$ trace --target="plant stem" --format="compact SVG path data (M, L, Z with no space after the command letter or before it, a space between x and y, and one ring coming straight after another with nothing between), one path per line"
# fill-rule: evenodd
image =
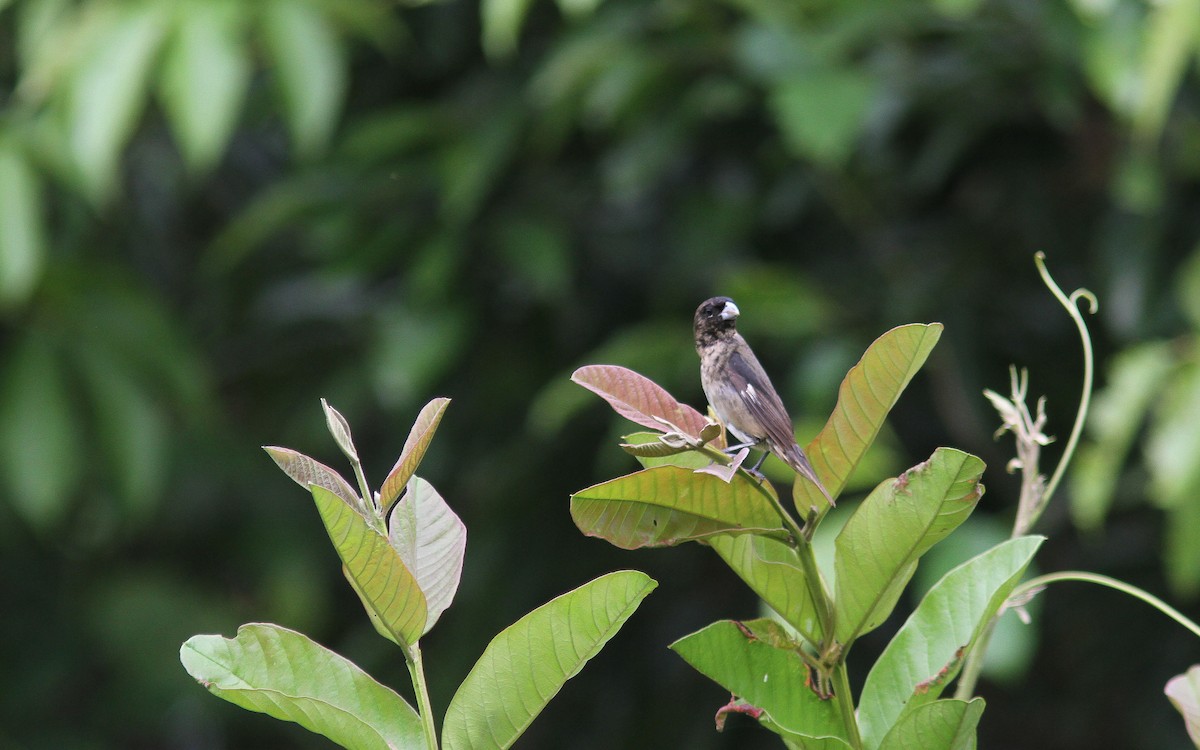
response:
M414 643L405 651L406 660L411 676L426 743L427 750L438 750L438 741L424 673L421 651L418 643Z
M987 623L972 647L956 686L955 698L960 700L969 701L974 695L974 690L981 672L984 660L993 632L999 620L999 616L994 616Z
M853 695L850 686L846 664L842 660L835 669L835 691L843 721L849 734L850 746L855 750L861 750L863 746L855 715Z
M1035 263L1044 282L1051 292L1067 311L1079 331L1084 355L1084 379L1079 407L1070 437L1054 474L1046 486L1041 502L1042 508L1048 502L1058 485L1072 457L1081 433L1088 410L1093 386L1093 350L1086 324L1078 308L1078 299L1085 299L1090 303L1089 310L1090 314L1095 314L1098 308L1098 301L1093 293L1085 289L1077 289L1068 297L1054 281L1045 267L1045 254L1040 252L1035 255Z
M1081 571L1061 571L1032 578L1016 588L1010 598L1018 598L1054 582L1065 581L1076 581L1093 583L1115 589L1147 603L1189 630L1200 638L1200 626L1161 599L1138 587L1104 575Z

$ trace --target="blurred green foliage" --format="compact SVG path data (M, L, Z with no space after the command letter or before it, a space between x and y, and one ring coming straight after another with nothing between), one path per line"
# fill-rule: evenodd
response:
M705 549L619 556L576 534L566 511L569 491L632 466L598 446L621 428L565 379L583 361L629 365L699 406L701 396L688 324L696 302L718 292L737 296L748 335L790 404L816 432L852 359L880 332L902 322L941 320L948 328L938 355L892 416L897 469L951 443L989 460L982 514L1010 515L1017 495L981 389L1003 386L1009 361L1030 368L1033 391L1048 393L1052 432L1064 436L1079 393L1071 330L1032 272L1032 252L1045 250L1064 287L1091 286L1103 303L1096 332L1109 403L1120 413L1122 382L1142 391L1110 432L1097 412L1098 464L1115 484L1083 539L1072 536L1064 508L1045 516L1043 565L1091 568L1155 590L1195 591L1196 475L1194 414L1200 105L1196 60L1200 13L1195 0L801 0L496 0L400 4L375 0L9 0L0 4L0 444L0 589L5 695L0 701L0 744L21 747L238 747L315 741L211 700L177 666L178 643L195 632L232 633L241 622L266 619L305 631L396 687L406 683L403 667L357 614L313 513L277 477L257 445L283 442L309 452L327 444L313 407L325 395L355 421L368 472L381 477L420 404L439 394L456 398L427 471L473 534L458 606L429 644L435 708L444 706L477 649L450 649L457 638L477 643L541 601L603 571L634 563L663 584L615 645L567 690L524 740L529 747L751 747L760 734L735 722L717 736L709 713L726 700L664 648L710 620L756 606ZM1187 747L1160 686L1195 657L1187 636L1102 593L1052 591L1038 619L1042 645L1025 680L989 689L983 747ZM1147 353L1166 352L1158 388L1120 369ZM1090 613L1102 606L1113 624L1101 632Z

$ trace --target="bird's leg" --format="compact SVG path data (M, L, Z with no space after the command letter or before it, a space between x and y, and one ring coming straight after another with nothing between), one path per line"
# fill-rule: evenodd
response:
M751 473L756 474L762 474L759 470L761 466L764 462L770 452L769 450L764 450L754 465L750 470Z

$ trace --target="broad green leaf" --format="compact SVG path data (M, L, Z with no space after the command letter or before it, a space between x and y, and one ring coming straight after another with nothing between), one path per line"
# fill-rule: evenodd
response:
M1156 392L1155 414L1145 444L1146 463L1150 474L1150 494L1162 507L1173 507L1195 500L1196 483L1200 480L1200 434L1195 415L1200 413L1200 363L1189 362L1175 369L1165 386Z
M428 618L423 632L428 632L452 601L459 585L463 564L466 540L466 527L431 484L413 475L406 491L391 514L389 529L389 541L413 575L426 599Z
M1146 442L1146 463L1150 473L1150 494L1155 501L1167 509L1171 519L1167 526L1165 558L1167 571L1172 585L1181 595L1193 595L1200 587L1200 545L1195 544L1196 534L1200 532L1200 504L1195 501L1200 488L1200 434L1195 415L1200 413L1200 363L1189 362L1176 368L1166 386L1157 395L1156 411Z
M253 69L247 36L248 7L237 0L204 0L178 3L176 13L176 30L168 43L159 81L160 97L187 164L194 171L206 171L214 166L224 151L234 131Z
M886 648L869 673L861 695L858 716L861 733L867 750L878 748L883 738L904 713L937 699L947 684L957 676L964 658L989 620L997 613L1021 578L1044 538L1035 535L1007 541L951 570L926 595Z
M670 647L692 666L744 701L767 712L773 723L788 732L816 738L823 737L847 738L835 700L822 700L808 684L808 669L777 622L765 619L740 623L726 620L714 623L673 643Z
M423 407L412 427L397 461L382 484L379 492L380 500L379 505L385 515L396 501L410 480L424 456L446 409L451 399L440 397L432 400Z
M169 23L169 6L161 3L131 3L121 5L103 32L95 35L90 45L77 62L68 100L66 125L69 150L85 191L92 200L97 202L107 197L116 182L120 153L132 134L147 98L147 82Z
M658 419L666 420L687 434L697 438L708 423L707 419L692 407L681 403L654 382L635 372L624 367L605 365L590 365L577 369L571 376L572 381L604 398L618 414L642 426L662 432L670 429Z
M531 4L531 0L483 0L480 6L483 48L487 55L494 59L509 57L515 52L520 31Z
M1072 491L1070 495L1073 521L1082 529L1094 531L1099 529L1111 504L1120 471L1153 402L1161 393L1174 361L1169 345L1159 342L1135 345L1115 356L1109 368L1108 385L1093 398L1086 425L1091 439L1081 445L1071 466Z
M838 400L834 410L821 432L810 442L805 451L816 472L835 499L845 486L850 475L876 438L888 414L909 382L925 361L940 337L943 327L938 323L901 325L885 333L872 343L858 363L849 371L840 386ZM792 491L798 508L826 508L828 504L817 488L805 479L797 478Z
M347 74L344 47L327 18L323 17L315 5L295 0L271 0L263 5L261 24L263 37L272 62L286 117L286 122L297 152L303 157L312 157L324 147L335 127L345 91Z
M881 624L887 617L914 571L920 557L967 518L984 492L979 481L985 466L978 458L954 449L938 448L929 460L909 470L899 477L883 483L864 500L839 534L835 543L835 638L845 645Z
M33 291L42 273L47 251L44 228L42 185L22 154L10 143L0 142L0 212L0 308L10 308L23 304Z
M1200 749L1200 665L1196 665L1189 668L1186 673L1172 678L1167 683L1164 691L1170 701L1181 714L1184 719L1188 734L1194 746Z
M1160 134L1187 67L1194 57L1200 32L1200 3L1186 0L1176 0L1172 2L1153 3L1149 7L1149 18L1145 26L1144 55L1141 71L1141 93L1133 119L1134 133L1145 142L1153 142Z
M317 485L311 485L311 491L332 542L344 564L346 572L367 609L399 644L408 645L415 643L425 631L427 616L426 599L412 573L404 563L399 553L390 546L388 539L373 528L363 516L337 494Z
M211 693L238 706L282 720L294 722L346 748L392 750L425 748L420 718L400 695L380 684L347 659L317 644L302 634L273 624L248 624L240 627L235 638L229 639L216 635L199 635L189 638L180 648L180 659L188 673Z
M839 166L850 157L863 127L868 107L876 93L877 85L872 76L858 68L808 69L775 86L770 98L771 107L785 143L793 153L826 166Z
M36 332L16 341L5 353L3 381L0 385L0 468L6 488L5 500L27 524L41 531L48 531L64 520L82 473L84 449L79 427L79 416L72 409L71 389L58 354L48 341Z
M169 438L170 433L168 416L138 373L101 341L85 341L73 346L72 359L88 391L93 410L97 440L96 450L104 457L106 466L113 476L117 496L129 517L143 520L163 498L167 477Z
M351 507L362 508L361 500L353 489L335 470L300 453L291 449L273 446L262 447L281 469L298 484L307 490L313 485L321 487L334 493Z
M976 729L985 706L983 698L976 698L968 702L949 699L936 701L922 705L905 715L889 732L880 746L881 750L976 750Z
M658 584L639 571L621 571L604 575L537 608L497 635L491 642L457 690L446 712L442 735L444 750L509 748L566 682L596 655Z
M758 535L743 534L739 535L720 535L709 538L708 543L735 573L769 606L811 643L818 643L822 636L820 623L798 554L794 548L782 541Z
M764 712L759 720L762 725L779 735L783 739L784 745L789 750L851 750L851 744L841 739L833 737L822 737L818 738L787 730L775 723L769 713Z
M571 514L578 528L586 535L600 537L621 548L634 549L649 546L667 546L724 533L782 533L782 520L762 491L773 492L768 484L757 485L742 475L727 483L717 477L674 466L660 466L601 483L575 493L571 498Z

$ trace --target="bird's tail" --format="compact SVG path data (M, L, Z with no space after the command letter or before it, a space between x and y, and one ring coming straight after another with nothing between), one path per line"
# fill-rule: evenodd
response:
M775 451L793 470L813 483L820 491L832 507L837 505L820 480L804 452L796 443L784 450L779 450L779 446L771 446Z

